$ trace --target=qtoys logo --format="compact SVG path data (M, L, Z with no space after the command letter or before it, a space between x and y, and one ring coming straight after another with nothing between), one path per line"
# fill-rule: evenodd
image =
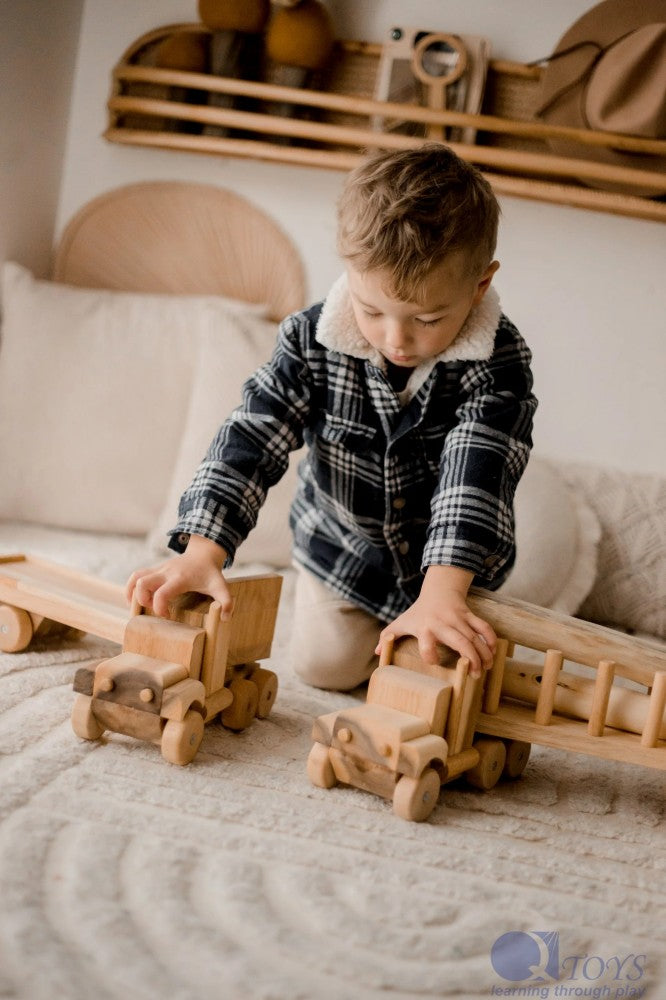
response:
M560 959L559 931L511 931L498 937L491 948L490 958L494 971L505 981L491 987L490 996L549 999L558 998L580 998L620 1000L643 997L648 983L640 984L645 971L646 955L629 953L606 958L599 955L569 955Z

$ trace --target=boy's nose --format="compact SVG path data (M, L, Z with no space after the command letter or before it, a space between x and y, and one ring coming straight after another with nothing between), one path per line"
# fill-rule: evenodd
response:
M392 324L387 328L386 337L387 346L397 350L406 346L408 342L408 337L407 332L401 324Z

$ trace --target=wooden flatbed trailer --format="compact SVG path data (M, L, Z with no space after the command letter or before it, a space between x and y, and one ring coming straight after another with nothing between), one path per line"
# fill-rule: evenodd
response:
M378 668L371 677L366 704L321 716L315 721L308 770L311 781L322 788L345 783L393 800L394 811L405 819L425 820L435 806L441 785L464 774L471 785L490 790L501 777L516 778L527 765L531 743L666 770L666 651L655 645L604 627L554 613L530 604L475 590L468 600L473 611L491 624L499 638L492 668L479 678L469 676L469 660L444 654L439 665L424 664L413 639L385 643ZM539 664L526 663L514 657L516 644L536 651L544 657ZM567 661L585 669L563 670Z
M52 633L57 628L70 628L121 643L130 612L122 587L36 557L19 554L0 556L0 651L17 652L26 648L35 637Z
M255 717L267 718L277 695L277 676L256 662L270 655L282 579L278 574L250 575L226 580L235 605L230 620L221 620L219 603L197 594L185 594L170 604L170 619L157 618L136 605L129 609L122 587L28 555L0 556L0 650L14 653L26 648L34 638L65 628L90 632L123 645L121 654L78 669L73 684L77 694L72 713L72 726L79 738L97 740L106 729L159 743L166 761L187 765L197 753L205 724L218 716L224 726L234 730L244 729Z

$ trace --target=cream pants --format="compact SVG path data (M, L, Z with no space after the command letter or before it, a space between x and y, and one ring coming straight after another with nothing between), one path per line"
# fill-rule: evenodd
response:
M339 597L313 575L298 565L295 595L295 606L291 644L291 662L301 679L312 686L335 690L350 690L367 680L379 661L374 652L383 624L374 616Z

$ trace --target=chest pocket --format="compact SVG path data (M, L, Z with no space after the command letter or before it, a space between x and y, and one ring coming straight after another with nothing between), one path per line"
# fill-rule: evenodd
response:
M377 429L368 426L330 413L324 413L313 429L315 436L332 445L338 445L352 452L360 453L370 450L377 438L379 433Z

